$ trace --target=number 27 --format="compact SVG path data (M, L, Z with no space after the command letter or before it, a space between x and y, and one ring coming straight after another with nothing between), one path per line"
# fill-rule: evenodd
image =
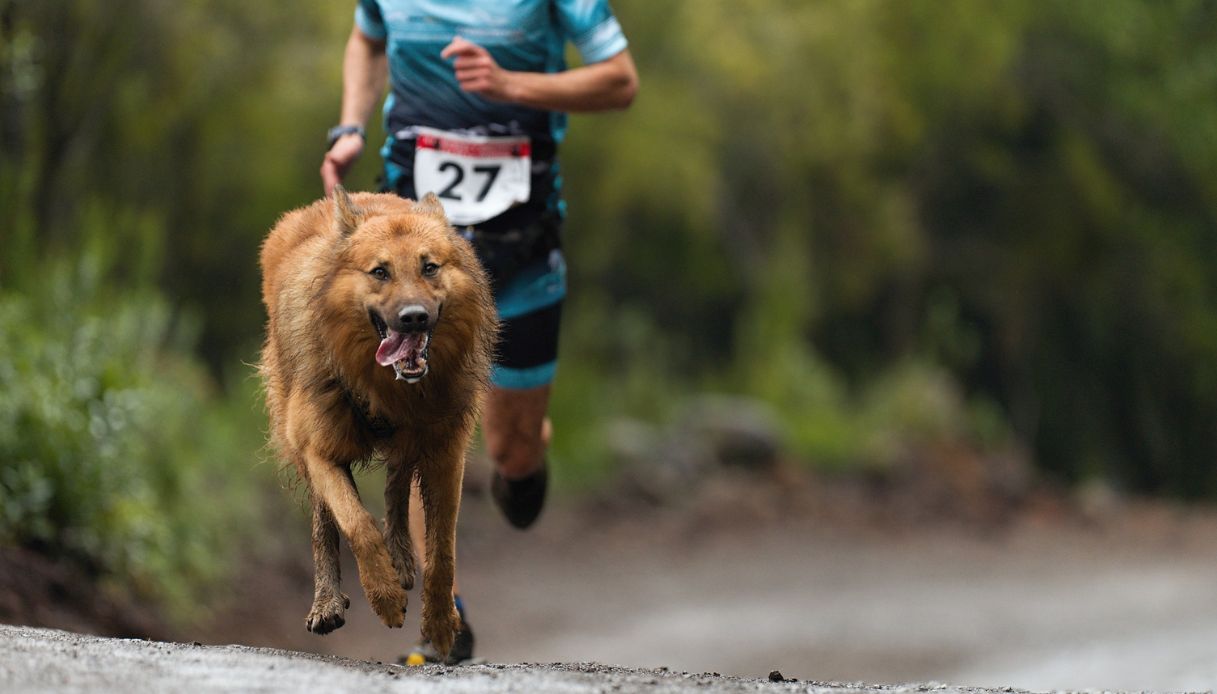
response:
M455 192L456 187L464 180L466 173L464 168L456 162L447 161L438 166L441 172L450 170L454 171L454 177L444 189L438 193L438 197L458 201L462 200L462 196ZM486 180L477 196L476 201L480 202L484 200L497 177L501 169L501 165L472 166L474 173L485 175Z

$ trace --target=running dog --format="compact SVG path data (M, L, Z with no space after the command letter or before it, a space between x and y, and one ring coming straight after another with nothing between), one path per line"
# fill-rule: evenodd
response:
M350 601L340 588L338 533L344 535L356 558L360 581L370 605L386 626L400 628L416 569L407 520L411 482L418 480L426 526L421 634L446 656L460 622L453 603L456 523L466 454L487 388L498 324L489 282L470 244L450 227L439 200L431 193L417 203L389 194L349 194L337 186L331 197L284 215L261 246L262 292L269 319L259 369L265 388L272 444L284 465L292 465L310 490L316 594L305 624L312 633L325 634L343 625ZM383 532L359 500L350 466L370 460L387 465L386 510Z

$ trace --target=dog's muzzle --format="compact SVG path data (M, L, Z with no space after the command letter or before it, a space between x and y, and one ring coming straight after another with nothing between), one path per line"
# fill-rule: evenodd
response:
M376 362L382 366L393 366L397 380L403 380L411 384L416 383L429 373L428 352L431 336L431 328L429 314L420 306L410 306L401 311L391 327L374 311L369 311L369 316L381 339L375 355Z

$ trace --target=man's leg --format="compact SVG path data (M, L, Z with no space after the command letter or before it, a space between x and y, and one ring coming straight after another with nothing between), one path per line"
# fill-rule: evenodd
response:
M516 276L499 289L496 298L501 320L500 340L492 377L493 387L487 397L482 418L483 434L487 451L495 465L491 489L493 498L510 523L520 529L528 528L538 517L544 503L548 478L545 457L550 441L551 428L546 417L552 383L557 367L559 329L565 289L565 262L560 252L554 249L547 257Z
M482 428L487 450L499 473L507 480L517 480L531 475L541 469L549 442L551 428L546 416L550 394L550 385L526 389L493 388L487 398L483 415Z
M552 427L545 415L549 396L549 385L526 389L495 388L491 391L483 418L483 430L488 452L495 464L491 485L492 497L510 524L519 529L526 529L534 523L542 511L548 486L548 471L544 461Z

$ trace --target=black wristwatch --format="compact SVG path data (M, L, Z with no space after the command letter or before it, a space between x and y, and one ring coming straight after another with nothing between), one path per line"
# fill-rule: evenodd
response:
M326 151L328 152L339 138L349 134L357 134L366 141L366 132L364 126L349 125L338 125L329 129L327 133L327 142Z

